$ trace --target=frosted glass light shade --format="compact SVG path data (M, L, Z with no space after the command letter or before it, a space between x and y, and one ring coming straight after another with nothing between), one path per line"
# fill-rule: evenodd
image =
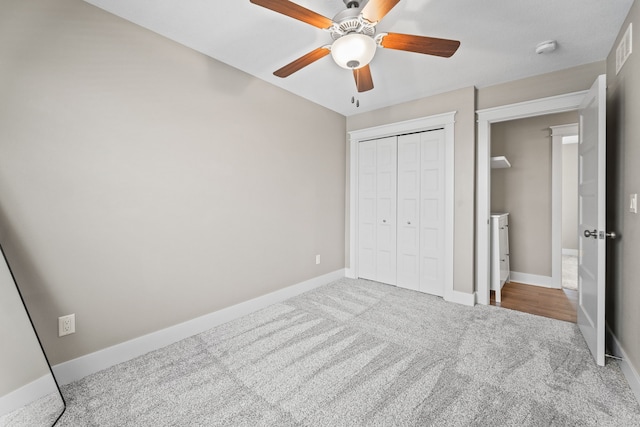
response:
M376 49L376 44L373 38L362 34L352 33L344 36L334 41L331 47L331 54L335 62L341 67L348 69L355 69L360 68L366 65L373 59Z

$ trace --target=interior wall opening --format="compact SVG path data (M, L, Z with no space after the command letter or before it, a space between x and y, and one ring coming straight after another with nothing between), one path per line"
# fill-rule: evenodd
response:
M577 292L563 288L563 252L567 261L571 261L577 252L577 220L575 210L577 203L577 185L574 180L574 194L569 193L570 179L562 179L565 171L569 177L576 172L570 168L577 162L577 151L573 163L569 157L577 148L577 144L563 144L563 140L577 140L577 111L571 111L495 123L491 125L491 152L492 163L490 182L491 239L492 243L490 257L499 257L491 263L491 304L569 321L576 321L576 310ZM507 239L507 249L500 252L500 239ZM508 273L493 271L506 265ZM506 229L507 237L503 237L504 230L494 232L493 228ZM563 183L567 184L567 191L563 191ZM493 223L502 217L500 224ZM570 270L564 275L569 278Z

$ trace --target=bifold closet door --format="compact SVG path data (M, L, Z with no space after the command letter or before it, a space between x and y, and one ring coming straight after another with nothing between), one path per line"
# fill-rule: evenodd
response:
M397 137L390 137L376 140L361 142L358 151L359 155L358 174L358 223L359 228L358 245L358 273L359 277L395 285L396 281L396 242L397 152Z
M445 248L444 242L445 230L445 161L444 130L436 130L427 132L398 136L398 208L397 263L397 285L402 287L440 296L444 294Z

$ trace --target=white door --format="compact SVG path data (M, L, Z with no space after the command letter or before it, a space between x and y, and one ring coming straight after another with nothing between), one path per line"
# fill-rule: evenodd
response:
M420 193L421 197L420 212L420 291L434 295L444 296L444 277L446 256L445 249L445 199L446 195L445 188L445 139L443 130L420 133L421 145L421 178Z
M395 285L396 281L396 183L397 177L396 148L396 136L377 140L363 142L359 144L358 187L359 206L358 211L359 232L358 243L358 273L359 277Z
M578 314L578 325L598 365L603 366L605 361L605 242L605 161L606 137L605 132L606 106L606 77L603 75L598 78L586 96L579 109L579 219Z
M397 232L396 228L397 184L397 137L388 137L377 141L377 203L376 207L377 213L377 235L376 280L384 283L396 285L396 238Z
M444 296L445 248L445 139L443 129L427 132L398 136L398 244L397 285L403 287L435 295Z
M420 279L420 171L421 147L419 134L402 135L398 139L398 230L397 261L397 286L419 291Z
M377 198L376 189L376 141L367 141L359 144L358 149L358 231L359 235L358 242L358 272L360 277L372 280L376 280L375 268L377 219L376 216L376 202Z

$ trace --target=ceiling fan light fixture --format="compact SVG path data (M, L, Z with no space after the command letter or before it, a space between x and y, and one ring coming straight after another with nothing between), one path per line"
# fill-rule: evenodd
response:
M331 54L335 62L341 67L347 69L357 69L369 64L374 57L377 45L373 38L363 34L355 33L351 33L345 35L334 41L331 47Z

